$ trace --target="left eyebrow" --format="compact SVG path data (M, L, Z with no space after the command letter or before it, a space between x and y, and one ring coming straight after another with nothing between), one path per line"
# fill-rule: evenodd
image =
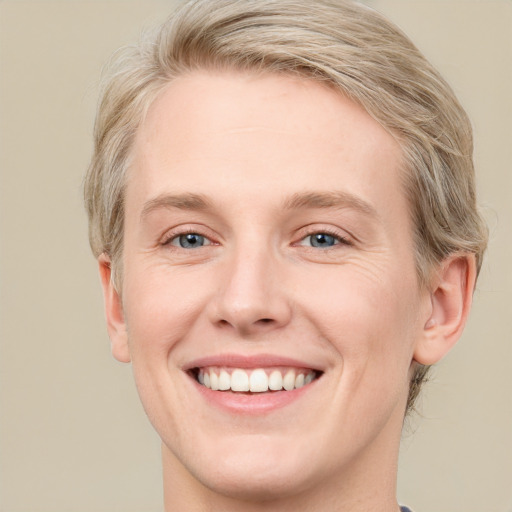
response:
M340 191L318 192L313 191L309 192L299 193L294 194L286 200L284 205L286 209L323 208L347 208L355 210L369 217L377 219L380 218L375 208L369 203L359 197L344 191Z

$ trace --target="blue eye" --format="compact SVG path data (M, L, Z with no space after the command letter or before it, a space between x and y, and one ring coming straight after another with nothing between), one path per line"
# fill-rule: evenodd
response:
M172 245L187 249L192 249L201 247L205 245L209 245L210 241L203 236L196 233L188 233L186 234L180 235L172 239L171 244Z
M338 245L345 245L349 246L352 245L349 240L340 235L332 234L325 232L319 231L306 236L300 241L298 245L309 247L319 248L324 249L328 249Z
M327 247L331 247L339 243L337 237L333 236L326 233L315 233L315 234L308 236L311 247L318 247L322 248Z

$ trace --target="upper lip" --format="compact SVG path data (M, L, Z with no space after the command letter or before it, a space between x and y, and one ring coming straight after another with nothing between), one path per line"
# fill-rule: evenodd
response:
M318 371L322 371L322 369L307 362L292 358L281 356L268 354L250 355L245 355L229 353L208 356L191 361L183 366L183 371L188 371L195 368L214 367L227 367L245 369L265 368L274 367L289 367L309 369Z

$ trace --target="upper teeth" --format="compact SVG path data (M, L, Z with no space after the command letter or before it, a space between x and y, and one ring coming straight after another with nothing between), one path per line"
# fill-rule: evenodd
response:
M298 388L310 383L315 377L315 372L311 370L302 370L288 369L282 371L278 369L254 369L249 371L242 369L201 368L198 373L198 381L209 389L224 391L229 390L237 392L257 392L278 391L283 389L287 391Z

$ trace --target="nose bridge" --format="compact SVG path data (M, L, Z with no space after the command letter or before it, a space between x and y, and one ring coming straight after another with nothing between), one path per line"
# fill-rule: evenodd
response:
M290 313L290 305L284 289L279 278L279 259L277 254L266 244L259 239L259 243L254 241L250 243L241 244L233 249L232 253L225 263L224 271L219 278L221 282L215 302L214 321L220 325L229 325L241 333L246 334L267 330L283 325L289 321Z

